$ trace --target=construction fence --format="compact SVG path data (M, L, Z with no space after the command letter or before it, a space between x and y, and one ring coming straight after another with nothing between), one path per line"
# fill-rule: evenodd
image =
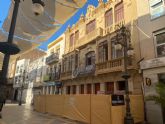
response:
M125 105L115 105L111 103L115 103L111 96L112 95L40 95L34 97L34 109L39 112L52 114L53 115L57 115L71 119L87 123L88 124L122 124L124 123L125 109ZM144 120L144 106L143 97L140 95L130 95L131 105L131 112L133 116L135 123L143 122Z

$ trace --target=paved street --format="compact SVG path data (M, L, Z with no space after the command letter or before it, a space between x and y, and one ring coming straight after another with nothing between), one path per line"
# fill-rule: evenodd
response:
M2 113L3 118L1 119L0 120L0 124L80 124L80 123L59 117L57 117L45 114L38 113L32 110L33 109L28 106L24 106L26 105L19 106L16 104L6 104L4 108Z

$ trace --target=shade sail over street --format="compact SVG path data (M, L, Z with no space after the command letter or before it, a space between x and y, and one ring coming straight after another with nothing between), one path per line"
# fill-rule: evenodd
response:
M43 14L36 16L32 10L32 0L21 0L18 14L16 28L15 30L14 43L18 45L21 50L21 53L25 52L28 50L37 46L43 42L47 40L59 29L60 25L64 24L75 12L85 4L86 0L43 0L44 4L45 2L44 10ZM2 29L0 29L0 42L8 41L7 40L8 34L10 26L12 15L14 4L14 0L11 2L11 6L9 12L9 13L2 27Z

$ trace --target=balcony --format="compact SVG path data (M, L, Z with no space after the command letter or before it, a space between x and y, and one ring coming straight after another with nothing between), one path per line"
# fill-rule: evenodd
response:
M51 81L50 80L50 75L48 74L46 75L44 75L43 80L45 82Z
M110 33L114 32L114 25L113 25L106 27L104 33L104 35L110 34Z
M124 61L123 57L121 58L119 58L111 60L101 63L96 64L96 74L101 74L105 73L116 72L123 71L124 67ZM133 69L134 67L132 63L132 59L127 59L129 60L128 63L128 69Z
M96 29L91 32L87 34L83 37L79 39L76 43L76 48L86 44L94 40L99 37L103 36L103 29L102 28L98 28Z
M104 31L104 35L106 35L110 34L115 31L121 27L123 26L121 25L125 25L125 19L122 19L122 20L111 25L107 27L105 27Z
M46 60L46 64L51 64L55 62L58 62L59 60L59 54L57 53L53 53L53 54L47 57Z
M125 20L124 19L120 21L116 23L115 24L115 28L114 26L115 30L116 30L123 26L124 24L125 26Z
M72 71L67 71L69 72L65 72L61 73L60 79L63 80L72 79Z
M58 81L60 78L60 72L55 72L57 73L51 73L44 76L43 80L44 82L53 81Z
M95 65L91 65L81 68L77 68L77 69L73 71L72 76L73 78L87 76L96 74L95 73Z

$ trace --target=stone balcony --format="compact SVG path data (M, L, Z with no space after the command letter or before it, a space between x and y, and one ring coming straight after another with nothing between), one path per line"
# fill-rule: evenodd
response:
M99 37L103 36L103 29L102 28L98 28L96 29L91 32L87 34L81 38L76 42L75 48L77 48L86 44L98 38Z
M125 25L125 20L124 19L122 20L107 27L105 27L104 31L104 35L106 35L110 34L114 32L121 27L123 26L121 25Z
M59 60L59 54L57 53L53 53L53 54L47 57L46 59L46 63L47 65L51 64L55 62L58 62Z
M119 58L111 60L105 62L99 63L96 64L96 75L101 74L113 72L119 72L124 70L124 60L122 56L121 58ZM134 69L135 67L133 64L133 63L132 59L127 59L129 60L128 63L128 69Z
M72 79L72 71L67 71L69 72L65 72L61 73L60 80L63 80Z

